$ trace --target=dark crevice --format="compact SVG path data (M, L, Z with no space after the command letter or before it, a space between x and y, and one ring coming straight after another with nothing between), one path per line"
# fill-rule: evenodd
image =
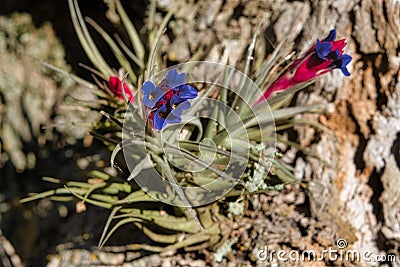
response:
M314 134L313 139L313 143L314 143L318 144L322 139L322 137L321 132L317 130Z
M382 112L386 106L388 101L388 99L387 95L383 92L379 92L379 90L377 90L378 94L377 95L376 103L378 111Z
M350 31L354 34L356 32L354 28L355 28L355 21L356 21L355 17L355 13L354 9L349 12L350 25L352 25L352 30ZM356 39L354 35L352 36L354 40L355 42L356 40ZM359 45L358 42L356 46L358 49Z
M304 35L304 30L301 30L301 31L297 37L295 38L294 43L296 46L296 49L298 49L298 46L297 45L300 44L302 39Z
M370 62L373 69L373 77L374 75L376 89L378 94L376 102L377 102L377 107L379 111L382 111L388 100L386 95L382 91L381 85L379 81L381 80L380 75L389 72L389 62L386 53L374 53L366 54L362 51L360 49L361 46L356 37L355 34L357 32L355 28L357 24L356 23L356 17L355 12L353 9L349 14L350 21L352 26L352 34L353 32L352 38L356 46L356 54L364 55L362 59L361 59L364 63L363 69L365 70L368 67L367 62ZM382 57L379 65L377 67L376 61L380 55ZM386 87L382 89L387 89ZM372 12L371 15L372 17Z
M397 163L397 167L400 168L400 133L398 133L397 136L396 140L395 140L391 149L391 153L394 155L396 163Z
M357 149L355 153L354 160L354 164L356 165L356 169L361 171L364 170L365 166L365 163L363 159L363 154L367 145L367 140L365 139L363 134L360 133L358 134L359 138L359 143Z
M297 131L292 128L285 130L285 133L288 134L288 140L296 142L300 141L298 139L298 135Z
M355 28L356 24L356 18L354 8L353 10L349 12L349 18L351 22L352 30L351 29L352 35L352 39L355 44L356 49L355 53L361 55L366 55L360 49L361 46L356 37L355 34L357 32ZM355 62L352 63L355 64Z
M374 38L377 43L379 43L379 42L378 39L379 41L378 34L379 30L376 29L376 27L373 27L375 22L376 23L378 22L374 21L374 15L372 9L371 9L369 13L371 25L373 29L374 29L374 34L375 32ZM361 3L360 3L361 5L363 4ZM371 38L372 40L372 35Z
M366 122L367 125L370 131L370 135L376 134L375 133L375 131L373 125L372 120L370 120Z
M389 24L389 19L388 21L389 16L388 18L387 8L385 4L383 4L382 7L383 18L385 19L388 24Z
M374 71L378 73L385 74L390 70L390 66L389 62L388 55L387 53L383 53L378 55L382 56L380 64L375 66ZM375 77L379 79L377 79L378 81L380 78L379 76Z
M310 202L309 195L307 194L305 194L305 198L303 203L295 207L295 210L302 214L307 218L309 218L313 215L311 213ZM299 224L299 229L302 229L300 225Z
M315 3L314 2L310 4L310 16L308 17L312 17L310 18L314 17L315 12L316 8L314 5Z
M381 111L386 107L388 101L388 97L386 93L384 92L388 92L388 88L382 88L380 82L381 76L389 71L389 63L388 59L387 54L376 54L375 57L371 58L371 60L376 60L380 55L380 61L381 61L379 65L373 63L376 63L376 61L371 62L373 67L373 73L375 81L375 84L377 92L377 97L376 101L378 110Z
M381 181L381 177L383 173L383 169L379 172L375 169L371 175L369 180L367 184L372 189L373 193L370 202L372 205L373 209L373 213L375 216L378 224L383 224L384 222L383 208L382 204L379 200L384 189L383 185ZM377 238L376 243L379 250L387 251L388 249L387 244L387 240L383 234L381 230L377 233Z
M382 111L383 107L387 104L387 97L385 93L381 91L387 90L386 89L388 88L383 88L385 90L383 90L380 83L381 77L379 77L383 74L387 73L389 70L389 62L386 54L375 53L371 54L368 54L363 57L365 63L363 69L365 69L372 66L374 81L375 79L375 86L378 94L377 99L377 104L378 110ZM378 65L378 61L379 59L380 63Z
M231 20L238 20L242 15L244 10L244 6L243 6L239 4L238 6L234 8L233 14L231 18Z
M354 123L356 127L355 134L359 137L359 141L356 152L354 158L354 163L356 167L357 170L359 170L363 171L365 167L365 163L363 159L363 154L367 145L367 140L361 132L361 130L356 118L352 112L349 112L348 113L349 118L351 118ZM351 107L349 103L347 103L347 110L351 111Z
M274 50L276 45L277 45L276 41L277 42L276 36L272 25L274 25L274 23L271 23L266 29L264 32L264 36L266 40L266 54L271 54Z

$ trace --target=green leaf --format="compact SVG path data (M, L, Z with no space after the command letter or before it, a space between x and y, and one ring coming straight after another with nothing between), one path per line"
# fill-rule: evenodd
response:
M271 107L271 109L277 109L281 107L287 100L288 96L290 96L299 91L305 88L314 83L314 79L310 81L304 82L289 88L280 93L275 96L268 99L267 102ZM281 104L277 104L280 102L281 102Z
M89 172L88 176L94 178L99 178L105 181L109 180L110 179L110 175L98 170L93 170Z
M177 217L166 214L167 215L161 215L159 211L144 210L138 209L126 209L122 208L120 213L127 213L120 216L115 216L114 219L128 217L133 217L145 221L151 222L160 227L161 228L170 230L174 231L190 233L197 233L199 230L198 224L195 220L191 220L185 217Z
M93 64L105 75L101 78L106 79L114 74L111 69L108 65L97 48L88 31L76 0L68 0L71 16L75 30L78 36L79 40L87 55Z
M28 202L45 198L56 195L66 194L70 194L71 193L71 189L63 188L58 188L58 189L46 191L41 193L37 193L33 194L30 196L20 200L20 203L24 203ZM85 194L87 191L87 189L78 188L74 188L73 191L79 194Z
M101 248L106 241L105 238L106 233L110 225L113 218L118 211L121 207L119 205L118 207L114 207L109 216L107 220L101 236L99 242L98 246L101 250Z
M130 193L132 189L132 188L129 184L125 182L126 183L112 183L107 187L103 189L103 192L106 194L117 194L121 192L126 193Z
M136 54L139 59L143 62L145 51L144 47L141 41L137 31L133 24L127 15L122 5L119 0L115 0L117 10L119 14L130 39Z
M288 36L284 36L286 37L278 44L269 58L265 63L263 67L254 75L253 79L255 82L257 86L261 88L266 81L269 75L272 68L277 65L277 61L283 56L281 55L287 54L288 49L289 47L287 37L288 39Z
M86 202L93 205L104 208L109 209L113 206L113 204L108 202L99 201L92 199L88 198L88 197L91 192L91 191L84 190L86 191L82 194L81 191L74 188L70 188L65 186L66 191L67 190L73 195L84 202ZM85 194L84 196L81 195Z
M121 51L112 39L95 21L90 18L86 18L86 22L88 22L103 38L109 46L111 49L114 55L117 59L120 64L129 74L134 84L137 82L137 78L134 72L131 67L130 63L129 62Z
M156 202L160 201L150 196L154 194L147 194L143 189L134 192L130 194L124 198L120 200L119 200L114 204L116 205L129 204L137 202Z
M90 197L95 200L98 200L102 202L107 203L114 205L117 203L118 199L119 198L115 196L105 195L110 193L110 194L115 192L116 191L112 191L108 192L106 187L106 189L102 192L104 193L95 194L91 194ZM104 194L105 193L107 194Z
M179 243L179 237L183 235L181 233L177 234L171 234L167 235L163 234L158 234L152 231L148 228L139 223L135 223L136 226L147 236L152 240L156 242L161 243L170 244Z
M141 70L143 70L145 67L145 63L141 60L134 54L130 51L130 50L122 40L119 36L120 35L114 34L114 36L116 39L118 43L126 54L130 58L138 65Z
M156 56L161 38L161 36L165 33L167 24L178 7L178 5L177 4L172 6L172 7L164 17L164 18L155 36L154 37L153 28L150 29L149 38L149 43L151 48L150 50L151 52L149 57L147 69L149 72L149 76L144 78L147 78L152 77L155 69L155 64ZM154 15L155 11L155 1L151 1L150 6L150 10L151 8L150 14ZM150 19L152 18L148 17L152 25L153 22Z
M213 166L202 160L198 157L192 153L184 149L180 149L174 146L175 145L168 144L169 147L167 147L163 150L167 153L169 153L179 155L183 154L195 163L202 167L209 169L223 178L233 182L237 182L237 180L231 177L225 173L226 172L221 171Z
M60 73L68 77L69 77L79 84L85 87L90 89L92 93L93 93L98 96L101 97L105 98L107 96L99 90L97 86L71 73L44 61L40 59L38 59L34 58L37 60L44 66L55 71Z
M128 178L127 177L127 181L129 181L135 178L142 170L146 169L153 168L153 164L149 155L146 155L134 168L131 172Z
M169 182L172 184L173 188L171 188L178 196L181 200L184 206L186 207L192 218L198 225L200 229L200 230L204 230L200 222L192 208L191 205L182 189L176 179L168 163L168 161L166 157L162 159L156 155L152 153L152 157L156 162L163 170Z
M100 241L98 247L101 249L114 232L120 227L125 224L131 223L134 222L141 222L141 220L137 218L131 217L130 217L118 221L107 234L106 229L106 227L104 228L102 237L104 238L102 239ZM108 230L108 227L107 228ZM104 237L103 236L104 234Z
M274 110L272 112L272 117L268 112L264 112L260 109L255 109L256 116L245 122L245 127L248 128L253 127L258 125L262 126L270 124L276 121L284 120L299 114L306 112L320 112L320 110L323 105L313 105L311 106L298 106L280 109Z

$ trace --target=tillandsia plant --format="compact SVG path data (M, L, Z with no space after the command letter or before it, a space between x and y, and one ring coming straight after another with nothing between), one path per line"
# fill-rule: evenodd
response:
M163 63L158 52L159 41L164 29L174 10L167 14L159 28L148 27L148 49L141 43L136 30L128 18L120 2L115 0L116 9L132 42L133 52L118 37L119 45L92 20L86 19L104 38L117 57L123 71L118 74L109 67L94 43L91 37L75 0L69 0L71 14L79 39L96 69L91 69L96 78L97 86L77 77L75 79L93 89L99 97L96 108L106 119L93 126L92 134L105 142L111 149L111 166L115 167L123 154L121 169L129 169L129 174L112 175L102 170L93 170L84 182L68 181L46 178L50 181L64 184L63 188L32 195L23 202L46 197L61 201L71 201L77 198L81 207L85 202L112 210L100 241L101 247L122 224L133 224L159 245L133 244L128 248L160 251L166 248L185 248L186 250L217 246L229 237L231 220L226 211L221 210L222 201L239 202L243 195L279 189L285 184L296 182L292 167L282 161L276 148L276 142L285 142L276 130L289 128L297 122L292 118L299 113L320 111L320 106L290 107L284 106L295 92L309 85L312 79L339 67L345 75L349 75L346 66L352 58L344 53L345 40L335 41L336 31L332 30L327 38L316 43L304 56L294 61L278 74L274 70L288 52L284 42L278 45L273 54L258 68L250 67L260 24L250 44L243 72L232 67L217 63L195 61L177 65L154 74L155 68ZM155 2L150 2L149 17L154 17ZM271 95L278 91L284 91L275 96ZM145 61L146 50L150 56Z

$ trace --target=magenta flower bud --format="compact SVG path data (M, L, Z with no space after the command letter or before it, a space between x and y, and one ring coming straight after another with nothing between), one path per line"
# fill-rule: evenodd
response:
M110 76L108 83L108 87L115 95L121 99L125 99L124 98L121 86L121 81L118 77L114 76ZM133 101L134 97L131 91L128 86L124 83L123 87L126 95L129 100L129 101Z
M334 69L339 68L345 76L350 76L350 74L346 67L352 58L351 55L343 54L343 50L346 45L344 38L335 42L336 34L336 30L332 29L327 37L322 41L317 40L317 42L303 57L296 60L289 66L288 70L273 83L265 92L263 96L256 101L256 104L268 99L272 93L284 90L296 85L302 83L329 72Z

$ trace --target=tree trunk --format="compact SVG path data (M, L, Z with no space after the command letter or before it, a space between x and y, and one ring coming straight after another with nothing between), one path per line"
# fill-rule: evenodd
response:
M324 38L332 27L337 29L338 39L345 38L348 44L346 53L350 54L353 58L350 69L351 77L344 77L338 70L318 79L311 90L299 93L296 105L326 104L326 113L317 115L307 115L308 119L321 123L328 130L321 131L311 127L296 126L300 143L334 166L333 169L314 157L298 158L296 162L296 169L300 178L311 179L307 192L310 202L311 216L326 225L334 235L321 233L318 236L326 236L326 240L317 240L321 244L335 245L334 241L344 237L348 243L348 248L379 254L394 253L399 257L400 226L400 172L399 168L400 120L400 83L399 79L400 57L400 2L393 0L368 0L362 1L328 0L324 1L310 0L301 2L271 1L235 1L215 1L195 7L188 5L177 16L187 16L187 11L192 10L192 14L198 13L200 19L181 26L180 30L186 33L188 41L184 41L186 34L180 34L181 38L173 42L170 48L170 53L203 46L214 40L210 53L206 59L210 60L235 63L245 55L247 46L256 25L262 18L266 19L265 30L266 39L276 44L286 38L288 42L295 42L298 51L305 51L318 39ZM180 53L180 61L188 60L183 56L190 53ZM203 36L199 40L194 36Z
M314 1L309 3L314 13L304 19L309 23L303 26L303 34L306 40L315 40L321 29L326 29L335 26L340 36L348 40L348 53L353 56L351 75L349 79L339 77L340 73L332 73L319 80L312 92L299 94L297 104L309 104L327 102L327 113L313 117L330 130L321 133L306 127L298 127L300 140L304 146L309 146L325 160L334 163L336 170L329 169L318 161L312 160L303 167L303 174L311 174L312 186L308 189L313 215L320 219L331 219L337 227L337 238L346 238L349 243L354 240L353 249L378 253L397 253L400 239L400 178L399 173L400 87L399 76L400 6L398 1Z

